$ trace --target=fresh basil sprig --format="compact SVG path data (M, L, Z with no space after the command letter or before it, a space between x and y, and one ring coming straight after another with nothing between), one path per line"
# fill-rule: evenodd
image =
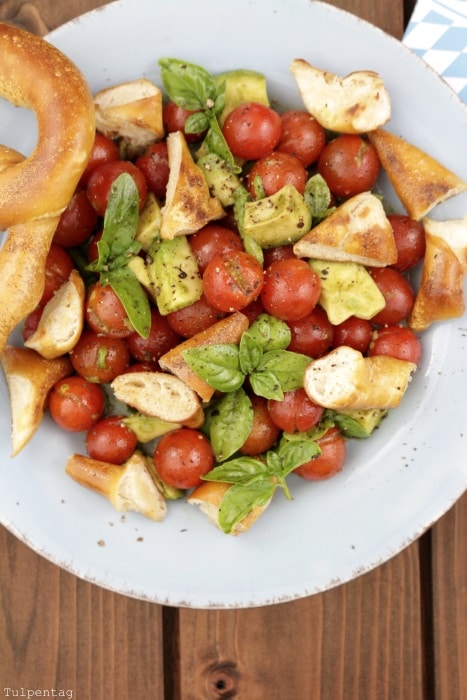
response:
M151 323L150 306L147 296L141 285L134 274L128 266L130 259L139 253L141 246L135 239L139 217L139 191L132 177L127 173L122 173L114 182L111 189L104 219L102 236L97 245L98 249L98 259L87 266L87 270L100 273L100 281L102 285L110 285L122 303L133 327L144 338L148 337Z
M305 201L309 208L312 216L312 225L314 226L331 214L336 208L331 206L331 192L324 178L318 173L309 178L305 186L304 197Z
M284 392L303 386L303 374L310 361L308 356L285 350L290 341L290 331L285 323L267 314L261 314L247 331L243 333L238 347L234 344L219 344L206 347L191 348L183 352L183 356L190 368L212 387L224 393L239 390L247 376L256 395L269 399L283 400Z
M226 491L221 503L219 513L219 525L226 534L232 532L233 528L257 506L266 506L278 488L282 488L287 499L292 499L290 491L286 482L286 478L294 469L307 462L320 453L319 445L308 440L303 441L285 442L275 450L271 450L259 457L239 456L216 467L203 477L204 480L225 482L233 485Z
M225 106L225 84L218 85L212 75L202 67L192 63L173 58L160 58L159 63L161 71L161 78L166 92L170 100L184 109L198 111L187 119L184 130L188 133L198 133L206 130L204 146L207 151L215 153L224 159L231 167L234 172L240 172L241 168L237 164L226 142L217 118Z

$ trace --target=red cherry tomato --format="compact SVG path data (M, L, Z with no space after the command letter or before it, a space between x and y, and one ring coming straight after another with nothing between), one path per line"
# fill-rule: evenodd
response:
M103 217L105 213L110 192L112 186L117 177L123 173L127 173L132 176L138 188L140 203L140 211L142 210L146 201L148 188L143 173L132 162L119 160L105 163L97 167L92 173L89 179L87 187L87 195L91 204L97 212L99 216Z
M317 305L310 314L296 321L288 321L287 324L291 331L291 341L287 349L290 351L306 354L315 359L322 356L332 347L334 328L330 322L325 311Z
M122 464L129 459L135 450L138 442L136 434L123 423L122 416L109 416L100 420L91 427L87 433L85 441L87 452L91 458L113 464Z
M126 371L130 364L130 352L124 339L104 335L96 333L91 329L86 329L82 334L76 345L70 353L70 360L75 371L89 381L95 383L109 383L118 376Z
M256 160L266 156L273 151L279 140L281 132L281 120L279 114L267 106L253 102L240 104L228 114L223 127L223 135L231 151L235 156L247 160Z
M321 286L319 276L306 261L295 258L291 258L275 262L266 269L264 277L264 284L261 294L261 299L266 312L278 318L287 321L297 320L306 316L311 312L318 302Z
M204 293L207 300L214 308L226 312L232 312L240 310L259 297L263 285L264 277L262 267L254 257L243 251L232 250L220 256L213 258L206 268L203 277Z
M225 313L216 309L202 296L200 299L189 306L168 314L166 318L171 328L179 335L185 338L189 338L205 330L221 319L225 317Z
M166 196L166 189L169 176L169 170L167 146L166 141L159 141L147 147L143 154L138 157L135 164L142 172L146 180L149 190L153 192L157 198L164 200Z
M115 161L119 160L120 158L119 150L115 142L114 143L111 139L96 131L94 143L88 163L80 179L79 183L80 187L86 187L91 174L98 166L106 162Z
M326 143L326 134L324 128L307 112L295 110L290 110L281 114L281 133L279 141L276 148L277 151L297 156L306 168L317 161Z
M243 250L243 244L239 235L232 230L224 226L215 223L211 223L206 225L197 232L189 236L189 242L193 253L197 261L200 273L203 274L209 262L216 256L223 255L229 251L237 250L238 251Z
M162 436L157 444L153 458L156 471L162 481L173 487L181 489L189 489L194 488L202 483L201 477L211 470L214 465L214 455L209 441L203 433L198 430L187 428L179 428Z
M265 311L260 296L259 298L251 302L246 307L242 308L241 313L247 317L250 325L251 326L253 322L257 319L259 315Z
M157 309L151 308L151 325L149 334L147 338L143 338L136 332L132 333L127 339L128 346L131 354L134 359L140 362L158 362L160 357L178 344L181 340L180 336L170 325L166 317L162 316Z
M169 100L163 107L163 121L165 132L168 133L179 131L183 132L188 143L193 143L202 139L205 132L190 133L186 133L185 128L186 122L189 116L198 112L200 110L188 110L181 107Z
M420 360L422 352L422 347L419 339L412 330L404 326L396 325L384 327L374 331L368 354L369 356L380 355L386 355L418 364Z
M276 151L269 155L256 161L249 172L246 180L247 188L252 196L256 199L257 191L257 182L258 180L266 196L272 195L281 189L286 185L292 185L302 194L304 193L308 175L306 170L302 163L296 156L286 153Z
M270 399L268 402L268 407L271 418L276 425L282 430L290 433L299 432L305 432L318 424L322 417L324 409L313 402L307 395L303 387L298 389L285 392L283 401Z
M277 246L266 249L263 252L264 265L265 269L269 267L272 263L281 260L294 258L296 257L293 251L293 245L280 245L282 246Z
M90 203L85 190L80 190L75 193L67 207L62 213L56 230L53 238L53 242L65 248L79 246L87 240L97 225L98 219L98 215Z
M319 172L326 181L332 193L339 198L349 198L362 192L371 190L377 180L380 170L380 163L374 147L365 139L359 135L351 134L345 134L337 137L326 144L319 158L317 167Z
M346 444L345 440L339 432L337 428L332 427L320 438L316 440L321 450L321 454L295 469L294 472L306 480L323 480L331 477L342 470L346 456Z
M23 341L26 341L37 329L43 312L44 306L38 306L26 317L23 324L23 328L22 333Z
M90 288L86 298L85 311L86 320L90 327L97 333L103 334L117 338L124 338L128 337L134 333L134 329L122 303L113 289L110 285L103 285L99 282L95 282Z
M390 214L387 217L390 222L392 227L398 255L397 262L392 266L400 272L405 272L415 266L424 257L425 251L425 233L423 224L405 215Z
M384 268L374 268L370 270L370 274L384 297L386 302L385 308L370 319L373 323L381 325L393 325L407 318L412 309L415 299L415 294L409 282L396 269L389 267Z
M243 454L252 456L261 454L268 451L276 442L280 434L280 429L273 421L268 410L268 401L262 397L252 395L250 398L252 403L253 411L253 424L249 435L239 451Z
M77 432L88 430L102 417L105 409L105 396L101 385L90 382L78 375L59 380L50 392L48 405L51 417L59 427L66 431Z
M352 316L340 324L334 326L332 347L347 346L351 347L359 351L363 354L367 352L372 336L373 328L370 321Z
M64 248L52 242L46 258L45 269L45 284L42 297L40 301L40 305L44 305L51 299L54 294L69 277L71 272L74 268L74 264L71 257Z

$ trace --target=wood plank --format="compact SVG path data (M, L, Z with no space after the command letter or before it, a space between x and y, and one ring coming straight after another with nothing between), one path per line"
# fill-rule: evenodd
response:
M0 20L13 23L35 33L42 35L79 15L108 3L113 0L66 0L66 2L51 2L51 0L34 0L34 2L25 2L21 0L3 0L0 4Z
M384 30L388 33L398 38L402 37L405 24L404 7L402 2L389 2L386 0L332 0L330 4L350 12Z
M174 685L177 689L174 700L190 700L240 697L250 700L282 700L286 698L319 698L323 700L361 700L365 698L417 700L427 700L424 694L423 649L419 642L421 633L418 547L417 542L391 561L347 584L317 595L282 605L238 611L210 611L180 610L178 624L180 638L179 647L174 653L179 662L179 675Z
M0 688L59 689L73 691L73 697L97 700L127 700L131 698L163 698L162 607L105 591L91 584L79 580L37 555L1 527L0 538Z
M449 700L467 698L467 552L465 543L467 539L467 494L431 529L433 582L433 602L434 664L435 694L436 700Z

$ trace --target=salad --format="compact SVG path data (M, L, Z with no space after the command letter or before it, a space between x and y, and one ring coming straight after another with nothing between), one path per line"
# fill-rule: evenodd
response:
M33 353L51 417L64 430L85 433L83 454L70 456L66 472L78 482L104 494L118 510L134 509L155 520L164 520L168 501L184 498L201 507L224 532L234 534L246 530L270 503L278 487L292 500L292 473L309 481L329 478L345 467L348 439L368 439L387 414L399 405L422 355L420 333L434 321L462 315L465 262L465 221L446 222L441 232L427 216L431 207L465 187L456 176L406 142L381 130L390 117L390 101L378 76L367 71L340 79L297 60L293 71L304 100L304 110L277 110L271 106L265 76L245 69L214 76L199 66L175 59L160 60L164 93L144 80L109 89L96 96L98 127L93 154L75 195L58 226L48 260L43 300L24 325L25 352ZM390 177L390 165L399 155L407 168L397 168L397 183L411 176L414 157L427 165L427 178L445 183L427 204L408 201L403 190L401 212L388 211L377 187L383 161ZM9 349L2 364L8 381L15 372L15 349ZM440 250L451 277L439 275ZM426 297L436 281L444 293ZM45 361L50 381L43 383ZM14 405L13 382L8 382Z

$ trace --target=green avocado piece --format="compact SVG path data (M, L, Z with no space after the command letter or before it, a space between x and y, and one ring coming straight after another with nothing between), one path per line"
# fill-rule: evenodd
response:
M292 244L305 235L311 229L311 213L303 197L293 185L286 185L277 192L270 196L254 201L245 203L243 226L243 233L250 236L263 248L267 248L282 245Z
M365 410L342 410L333 414L333 419L342 433L347 437L363 439L368 438L380 424L383 419L388 413L388 409L369 409Z
M222 158L214 153L208 153L197 160L197 165L202 171L204 175L212 196L219 199L223 207L233 206L234 202L234 192L241 184L240 180L235 173L233 173L228 163Z
M331 323L336 326L352 316L368 320L385 307L385 299L369 273L363 265L353 262L342 262L312 259L308 262L319 276L321 283L321 292L319 302L326 312Z
M159 311L163 315L185 308L201 298L203 291L203 285L197 262L186 236L178 236L173 239L162 240L153 246L150 252L151 259L148 265L149 276L156 290L156 300Z
M218 118L220 125L222 126L227 116L234 108L243 103L250 102L255 102L269 106L270 104L267 92L266 77L261 73L253 70L243 69L235 69L216 76L216 82L218 86L225 82L225 105L221 113Z

